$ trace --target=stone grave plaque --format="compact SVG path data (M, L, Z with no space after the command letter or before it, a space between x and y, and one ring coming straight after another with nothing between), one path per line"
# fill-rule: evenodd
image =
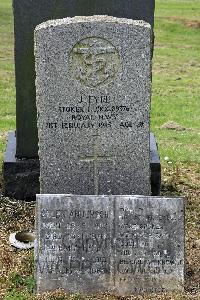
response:
M126 196L116 196L115 198L115 235L116 241L115 248L115 287L119 294L148 293L155 292L163 292L175 290L183 290L184 268L184 206L183 199L178 198L150 197L136 196L132 197Z
M150 25L142 21L136 21L105 16L95 16L91 17L78 17L49 21L36 27L35 36L36 80L39 144L40 170L40 183L41 193L67 193L88 195L93 194L141 194L150 195L150 149L149 145L150 129L149 118L151 90L151 45L152 31Z
M84 293L109 290L111 269L111 246L110 239L112 235L112 231L113 211L109 197L94 197L59 195L38 195L37 212L37 228L38 228L36 256L36 270L37 287L38 291L54 290L57 288L62 288L73 293L80 291Z
M139 196L106 196L42 194L37 196L36 227L36 238L35 257L37 292L40 293L61 288L70 293L80 293L87 294L107 292L121 296L135 294L171 291L175 290L182 291L184 280L184 200L180 198L174 198Z

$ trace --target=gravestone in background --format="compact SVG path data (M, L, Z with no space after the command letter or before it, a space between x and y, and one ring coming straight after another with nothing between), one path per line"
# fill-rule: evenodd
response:
M37 26L35 32L36 87L38 120L40 171L40 193L54 193L90 195L95 194L128 194L151 195L150 178L150 120L151 76L151 53L152 33L150 24L140 21L136 21L105 16L94 16L92 17L78 17L49 21Z
M143 293L176 291L183 291L184 275L184 201L180 198L150 197L140 196L103 196L49 195L37 195L36 223L37 235L35 253L36 276L37 292L40 293L61 288L70 293L90 293L109 292L120 296Z
M154 0L134 0L126 1L125 5L123 0L48 0L13 0L14 18L15 46L15 62L16 84L16 137L14 132L9 133L7 148L4 161L4 170L5 194L17 198L21 198L34 197L39 190L39 162L37 158L38 154L38 138L36 122L36 104L35 85L34 46L33 35L35 27L39 24L50 19L63 18L69 16L102 14L147 21L153 28L154 18ZM152 146L151 151L151 155L154 160L151 160L152 174L152 190L154 194L159 194L160 186L160 165L159 158L155 144L155 140L152 136L151 142Z

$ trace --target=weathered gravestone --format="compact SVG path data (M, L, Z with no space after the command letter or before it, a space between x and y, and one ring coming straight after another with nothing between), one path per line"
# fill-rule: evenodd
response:
M105 16L94 16L92 17L78 17L49 21L36 27L35 35L36 85L38 121L40 168L40 193L49 193L98 194L140 194L151 195L150 178L150 122L149 118L151 90L151 43L152 33L150 24L140 21L136 21Z
M17 198L22 198L33 197L39 190L39 184L38 179L39 175L38 148L38 138L36 122L36 106L35 83L34 49L33 35L35 27L39 24L50 19L67 17L72 17L78 15L87 15L102 14L147 21L153 28L154 18L154 0L134 0L126 1L126 5L122 0L48 0L13 0L15 36L15 60L16 82L16 138L14 132L9 133L7 149L4 161L4 170L5 194ZM156 154L156 161L151 161L152 170L152 190L155 194L159 194L160 182L160 165L158 156L153 147L152 152ZM154 144L154 138L151 143Z
M137 196L92 196L60 195L37 195L36 226L37 234L35 254L37 293L49 291L61 288L70 293L87 293L108 292L123 296L136 293L163 292L177 290L182 291L184 278L184 201L180 198L169 198Z

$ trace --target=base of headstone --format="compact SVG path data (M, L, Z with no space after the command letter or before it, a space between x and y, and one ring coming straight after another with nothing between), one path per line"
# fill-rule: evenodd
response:
M150 159L151 177L151 192L152 196L158 196L160 195L161 183L161 168L160 159L158 151L158 149L155 137L153 133L150 133Z
M35 199L35 195L39 192L39 159L18 159L15 157L16 151L16 139L15 132L9 132L8 137L8 142L3 164L4 189L4 195L7 196L12 197L16 199Z
M16 149L16 139L15 132L9 132L8 137L8 142L3 164L4 190L4 195L18 199L34 199L36 194L39 193L39 159L18 159L15 157ZM161 179L161 169L160 160L158 152L157 145L154 134L151 132L150 139L150 144L151 166L151 186L152 196L156 196L160 195Z

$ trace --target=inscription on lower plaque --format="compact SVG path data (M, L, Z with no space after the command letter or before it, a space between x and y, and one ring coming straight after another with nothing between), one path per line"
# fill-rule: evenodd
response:
M61 288L71 293L89 293L108 292L120 295L126 295L155 292L163 292L183 289L184 271L184 203L182 198L174 198L135 196L93 196L55 195L37 195L37 209L36 220L37 242L35 253L36 272L37 292L44 292Z

